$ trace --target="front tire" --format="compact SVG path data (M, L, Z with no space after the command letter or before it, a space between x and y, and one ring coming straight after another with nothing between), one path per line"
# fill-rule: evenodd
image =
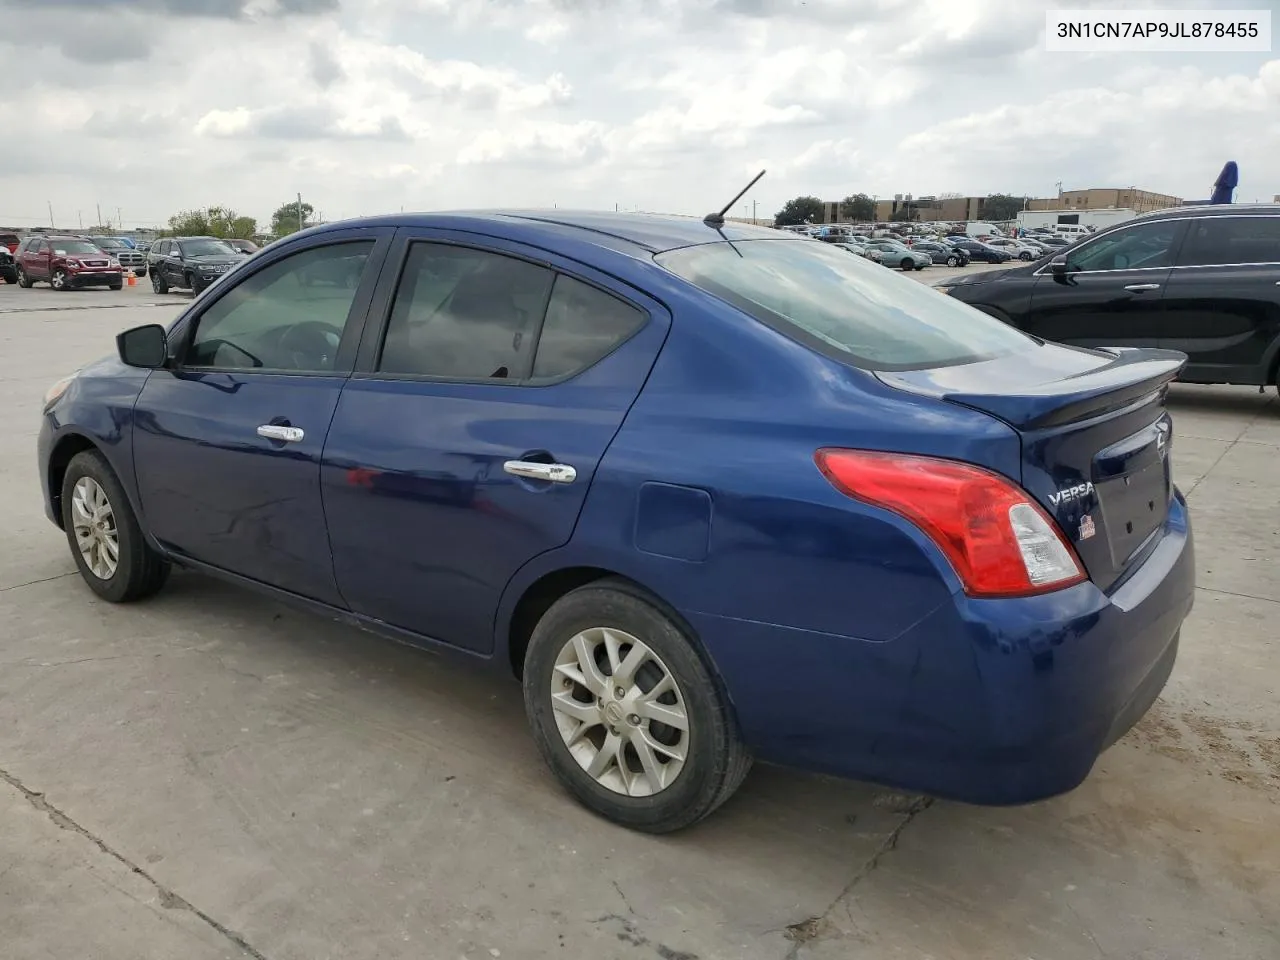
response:
M957 267L959 264L959 259L955 256L948 256L946 260L946 265L949 267Z
M151 596L162 588L170 572L170 564L148 545L122 486L106 460L95 450L86 450L76 455L69 464L62 483L61 504L63 524L72 554L83 579L97 595L110 602L129 602Z
M122 289L123 285L122 283L113 283L109 284L109 288L114 291L118 291Z
M650 833L667 833L692 825L714 811L738 789L752 760L739 736L726 699L685 629L657 603L625 581L608 579L574 590L553 604L534 629L525 658L523 683L526 710L539 751L561 782L585 807L618 824Z
M66 271L59 268L54 270L50 279L50 285L52 289L59 291L64 291L70 289L70 280Z
M914 267L914 262L909 258L903 258L900 263L901 270L906 271L911 271Z

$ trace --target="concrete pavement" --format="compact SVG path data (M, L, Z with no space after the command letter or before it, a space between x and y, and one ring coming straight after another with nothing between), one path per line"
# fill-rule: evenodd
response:
M848 958L1272 960L1280 954L1280 726L1276 622L1280 614L1280 512L1270 478L1280 449L1280 401L1242 388L1175 387L1175 469L1195 511L1201 587L1171 684L1151 714L1101 760L1088 782L1070 795L1025 808L988 810L909 797L878 788L757 767L736 799L694 831L654 840L597 821L560 792L534 752L514 683L295 611L204 578L179 573L155 601L124 608L98 602L79 580L61 534L43 518L33 458L41 395L49 382L109 350L119 329L172 317L185 299L156 297L148 288L64 294L0 286L0 525L0 953L7 958L255 957L270 960L386 958Z

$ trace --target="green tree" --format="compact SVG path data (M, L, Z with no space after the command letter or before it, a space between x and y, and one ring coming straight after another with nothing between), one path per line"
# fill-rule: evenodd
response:
M305 202L289 201L278 207L271 217L271 233L278 237L283 237L313 224L314 209L311 204Z
M823 204L818 198L811 196L801 196L786 203L782 209L775 216L775 226L796 225L811 222L821 221L823 214Z
M982 204L981 214L984 219L998 221L1012 220L1016 218L1018 212L1024 208L1027 198L1023 197L1001 194L993 194L986 197Z
M840 203L840 214L842 218L860 222L869 222L875 220L875 204L872 198L864 193L857 193L846 197Z
M203 210L186 210L172 216L168 220L168 229L164 232L174 236L199 236L211 234L208 213Z
M202 210L191 210L183 211L169 218L168 234L178 236L212 236L220 238L249 239L257 232L257 222L254 218L237 214L232 208L220 206L211 206Z

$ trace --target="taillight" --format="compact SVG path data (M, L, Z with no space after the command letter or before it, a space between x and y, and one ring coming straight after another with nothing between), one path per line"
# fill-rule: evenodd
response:
M1078 583L1087 579L1073 551L1052 520L1023 490L1003 477L976 466L942 459L890 453L827 448L815 453L817 466L834 486L848 496L891 511L914 523L939 546L957 573L967 594L977 597L1009 597L1044 593Z

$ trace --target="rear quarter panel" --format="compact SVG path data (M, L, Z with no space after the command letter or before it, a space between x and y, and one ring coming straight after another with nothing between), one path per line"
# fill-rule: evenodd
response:
M1019 471L1017 438L1009 428L985 415L893 390L869 375L824 358L717 301L672 282L657 294L673 312L672 330L648 382L600 465L571 543L538 558L515 576L499 610L497 642L501 650L513 605L528 584L558 567L582 565L603 567L636 580L687 616L703 614L879 641L892 639L959 589L959 581L935 547L910 523L839 494L819 472L812 457L824 445L911 451L984 463L1016 479ZM643 486L657 482L691 491L687 498L656 498L654 510L644 506ZM688 507L705 498L704 517Z

